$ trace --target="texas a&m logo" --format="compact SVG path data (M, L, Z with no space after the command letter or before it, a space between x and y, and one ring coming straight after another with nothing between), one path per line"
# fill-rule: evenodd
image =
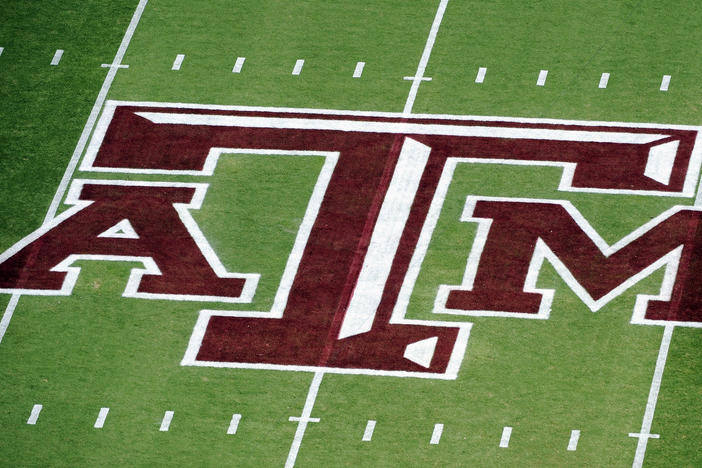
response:
M465 164L548 166L562 169L559 191L694 198L701 159L697 128L419 116L410 118L387 114L236 108L108 102L80 168L83 173L150 174L148 181L75 178L64 202L72 207L0 255L0 292L47 295L70 295L80 272L77 260L130 261L144 265L131 271L123 297L210 302L213 308L200 311L182 365L308 370L455 379L466 348L471 324L411 319L405 314L457 166ZM597 310L651 273L662 269L664 278L657 293L637 296L631 323L695 326L702 324L702 285L693 274L702 270L702 209L695 206L673 206L610 246L571 203L559 200L483 197L466 193L463 214L454 221L476 224L476 237L457 247L466 260L462 283L441 285L436 292L433 313L548 319L554 291L536 288L536 280L545 259L590 309ZM230 154L312 156L324 161L302 218L270 311L237 310L236 303L252 303L262 274L256 271L229 271L191 214L202 206L219 161ZM190 176L191 182L154 181L160 175Z

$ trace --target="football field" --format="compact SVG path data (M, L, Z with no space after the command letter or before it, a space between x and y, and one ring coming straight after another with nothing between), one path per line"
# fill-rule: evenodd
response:
M701 4L693 1L437 0L218 0L10 1L1 7L0 32L0 466L495 467L693 467L702 465L702 204L702 63L699 58Z

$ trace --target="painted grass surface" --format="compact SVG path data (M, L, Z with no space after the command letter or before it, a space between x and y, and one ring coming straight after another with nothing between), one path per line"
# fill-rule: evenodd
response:
M85 262L72 298L22 298L0 349L0 464L87 466L283 466L296 426L287 417L300 416L311 374L180 367L180 362L201 305L121 298L131 264ZM590 312L547 265L538 285L557 288L550 320L476 318L463 367L456 382L325 375L312 416L322 420L308 427L297 466L630 466L637 442L626 434L639 430L662 333L660 328L628 325L635 294L655 289L661 278L656 273L594 315ZM700 65L693 44L699 43L699 5L693 1L641 2L462 2L451 0L426 73L434 79L421 85L414 111L421 112L699 124ZM438 2L312 2L258 1L201 3L151 0L134 37L109 97L113 99L401 111L410 88L404 76L414 74ZM106 72L99 64L111 61L136 2L125 2L11 3L0 26L0 120L0 201L0 248L4 249L40 225ZM320 163L315 157L270 167L256 158L221 161L202 210L193 214L223 258L277 275ZM554 191L561 171L480 166L460 166L409 311L412 317L450 321L429 313L434 289L440 282L459 283L474 227L457 221L466 193L570 199L610 244L674 203L689 204L689 200L566 194ZM649 442L645 466L699 466L701 404L699 330L675 330L652 431L662 436ZM257 182L264 177L284 190L263 196L259 211ZM100 174L100 178L190 181L194 178ZM221 212L261 228L242 230L242 223L217 224ZM91 427L103 405L112 408L103 430ZM36 427L25 424L33 404L45 405ZM165 410L176 411L169 433L157 431ZM225 435L232 413L244 415L236 436ZM360 441L368 419L378 420L372 442ZM498 448L503 426L514 427L509 449ZM565 450L572 429L582 431L576 453ZM439 445L428 444L435 423L446 425ZM47 66L56 48L67 49L59 67ZM545 88L534 86L539 69L550 70ZM669 92L658 91L662 74L674 75ZM488 66L485 84L473 83L478 66ZM351 78L357 60L367 62L362 79ZM613 74L606 90L596 88L601 72ZM298 58L307 60L300 77L289 74ZM238 55L247 57L241 74L230 72ZM186 54L181 70L170 71L175 54ZM270 297L275 279L261 283L261 297ZM287 213L285 219L266 224L272 212ZM259 254L243 257L255 248L266 252L264 265ZM265 171L262 177L241 177L247 171ZM249 235L242 243L227 240ZM10 296L2 295L3 310Z

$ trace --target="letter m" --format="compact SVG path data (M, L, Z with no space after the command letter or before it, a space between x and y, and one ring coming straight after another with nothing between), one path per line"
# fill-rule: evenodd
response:
M548 318L554 291L536 288L536 281L544 260L548 260L566 283L592 311L596 311L639 281L657 270L664 268L664 277L658 295L638 295L633 312L632 323L676 323L680 325L702 326L702 285L693 273L702 271L702 209L695 207L673 207L610 246L570 202L526 199L468 197L462 217L463 222L475 222L479 225L461 286L440 285L435 312L466 315L515 316L526 318Z

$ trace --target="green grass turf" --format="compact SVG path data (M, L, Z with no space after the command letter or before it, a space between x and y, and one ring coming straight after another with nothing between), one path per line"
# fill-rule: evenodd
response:
M207 238L212 240L211 245L229 271L261 273L261 277L253 302L236 306L243 310L270 311L286 263L324 159L318 156L222 155L215 176L206 180L212 185L208 191L203 209L193 212L193 216Z
M678 466L693 467L702 465L702 455L699 450L700 440L700 422L702 394L702 376L699 371L702 366L699 329L676 329L672 340L670 353L666 367L660 396L652 430L661 434L664 439L650 442L646 463L650 466L667 466L673 461Z
M702 68L694 45L702 40L702 33L696 20L702 12L702 4L693 0L675 0L663 3L652 0L631 1L579 0L574 1L548 0L525 2L511 0L450 2L427 71L433 80L422 85L414 111L480 115L497 115L572 119L697 124L701 122L702 109L698 97L702 89L699 78ZM488 67L484 84L473 83L479 67ZM540 69L550 70L544 87L535 86ZM658 91L664 74L672 75L669 92ZM611 74L607 89L599 89L598 84L603 71Z
M66 298L23 297L0 348L0 458L5 465L128 466L283 466L296 426L286 418L300 415L312 374L179 367L199 309L210 305L120 298L131 264L85 262L74 296ZM637 441L626 435L639 430L662 332L661 328L628 325L635 294L654 290L661 282L656 273L593 315L547 265L538 285L557 288L551 319L544 321L495 318L475 318L465 361L456 382L325 375L312 416L322 420L307 429L297 466L630 466ZM462 2L451 0L426 73L434 79L421 85L414 111L425 112L699 124L699 67L694 46L701 35L695 22L700 6L690 1L667 2ZM119 71L109 97L113 99L402 111L409 88L403 76L414 75L438 2L318 2L254 1L201 3L151 0L124 60L131 68ZM40 225L106 72L98 65L111 60L135 6L135 2L11 3L0 26L0 117L1 121L0 247L6 248ZM262 170L266 158L239 157L220 162L203 209L194 214L220 255L235 264L267 272L253 308L267 304L317 168L317 157L281 162L267 177L285 190L273 196L242 174ZM610 244L672 204L691 201L555 192L559 169L499 168L461 166L409 309L413 318L467 321L466 317L431 316L428 306L438 283L459 283L473 228L457 220L466 193L570 199ZM698 330L675 330L653 429L662 437L649 443L646 466L699 466L700 362ZM267 237L278 235L246 258L247 245L227 241L236 236ZM203 178L98 174L99 178L199 181ZM112 408L104 430L91 428L101 406ZM232 412L244 414L237 436L225 435ZM509 449L497 448L503 425L515 427ZM242 224L218 224L223 208L228 219L245 219L259 230L242 230ZM24 424L34 403L45 405L36 427ZM372 442L360 442L367 419L379 421ZM583 431L577 452L565 451L572 428ZM434 423L446 424L440 445L428 445ZM165 410L176 411L169 433L157 429ZM67 49L59 68L48 65L55 48ZM260 203L283 216L270 222L265 211L247 209ZM657 91L662 74L673 74L670 92ZM540 68L551 71L545 88L534 86ZM237 55L248 57L241 74L230 73ZM600 72L612 72L608 90L597 89ZM357 61L368 62L362 79L350 78ZM484 85L473 84L479 66L489 67ZM289 75L297 58L307 60L301 76ZM169 70L178 53L187 54L180 72Z
M0 425L3 434L0 449L5 466L223 466L282 466L296 426L286 418L300 413L309 378L305 374L249 371L232 372L179 366L199 309L191 304L183 303L125 300L120 297L130 265L121 263L109 265L86 262L73 296L59 300L34 297L22 299L1 349L3 391L0 397ZM36 426L25 425L28 412L35 403L44 404L44 409ZM235 437L225 435L233 413L243 414L241 429ZM112 408L103 430L92 429L99 410L103 406ZM176 411L169 433L158 432L165 410Z
M0 26L0 47L5 47L0 59L0 164L1 181L0 187L0 249L4 250L42 223L107 71L101 64L111 62L133 12L134 2L124 0L112 2L93 1L77 2L50 1L32 2L11 0L3 2ZM55 50L60 48L66 51L58 67L49 65Z
M195 6L185 0L169 0L152 4L143 19L125 58L131 69L118 75L112 94L122 99L250 105L401 111L411 84L401 77L414 74L418 58L422 52L435 10L434 2L409 2L398 0L379 2L318 1L252 0L237 2L218 0ZM367 62L362 78L356 80L351 76L358 61ZM297 58L306 60L301 75L292 77L291 73ZM238 56L247 57L241 74L231 73ZM177 54L186 54L180 71L172 71L171 66Z

